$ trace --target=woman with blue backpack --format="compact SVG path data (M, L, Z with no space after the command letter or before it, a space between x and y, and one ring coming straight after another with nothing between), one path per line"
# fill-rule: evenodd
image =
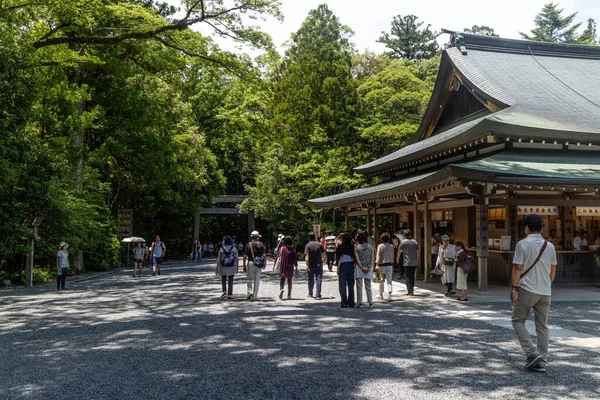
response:
M222 291L221 300L232 299L233 295L233 285L234 275L238 272L239 258L237 249L231 236L227 235L223 239L221 247L218 252L216 269L215 273L218 275L220 270L222 281Z

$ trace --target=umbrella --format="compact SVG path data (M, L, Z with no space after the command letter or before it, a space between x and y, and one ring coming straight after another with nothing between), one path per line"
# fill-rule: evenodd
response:
M146 242L145 239L144 239L140 237L127 237L122 240L123 243L127 243L128 244L127 249L127 266L129 266L129 258L130 254L129 249L129 244L132 243L142 243Z
M146 242L146 240L140 237L127 237L122 240L123 243L142 243Z

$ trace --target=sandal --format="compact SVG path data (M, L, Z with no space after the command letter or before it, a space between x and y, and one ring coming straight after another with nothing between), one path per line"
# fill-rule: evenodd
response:
M220 298L221 300L225 300L227 297L227 295L224 291Z

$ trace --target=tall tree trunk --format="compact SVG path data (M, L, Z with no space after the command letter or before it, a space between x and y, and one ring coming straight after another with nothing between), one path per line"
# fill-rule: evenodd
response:
M71 151L71 167L74 174L76 187L79 191L83 191L84 178L85 142L85 129L81 127L72 131L70 139ZM73 68L70 74L70 81L79 88L81 87L83 79L83 72L79 64L77 67ZM84 270L84 255L83 250L79 249L78 252L76 268L80 272ZM77 109L80 114L83 114L85 110L85 100L83 97L77 105Z

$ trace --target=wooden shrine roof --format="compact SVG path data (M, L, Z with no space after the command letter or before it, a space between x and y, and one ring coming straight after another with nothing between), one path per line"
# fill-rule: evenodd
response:
M464 34L454 34L455 46L444 51L436 85L426 113L412 143L386 156L356 168L356 172L369 175L377 174L440 151L453 148L492 134L508 138L521 138L535 140L569 140L600 144L600 47L537 42L496 38ZM445 92L451 90L448 86L448 73L452 73L473 93L494 112L473 119L431 136L431 123L437 110L441 108Z

